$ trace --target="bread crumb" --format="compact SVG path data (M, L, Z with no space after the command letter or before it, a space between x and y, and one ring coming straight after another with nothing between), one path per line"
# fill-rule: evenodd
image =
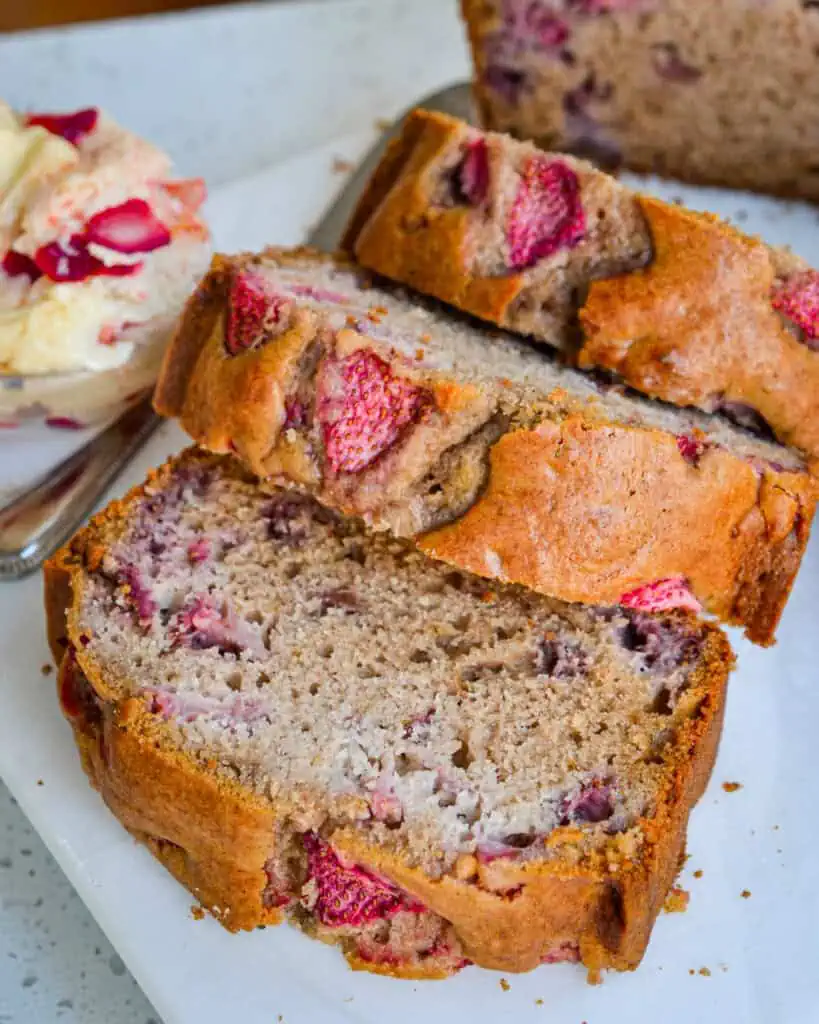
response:
M191 915L194 920L199 921L203 920L205 916L205 912L203 908L199 905L196 904L191 906Z
M333 160L332 165L332 169L333 173L341 174L349 172L353 170L354 164L350 161L341 157L336 156Z
M743 788L741 783L737 782L723 782L722 789L727 793L732 793L737 791Z
M711 973L710 969L706 967L701 967L698 972L701 976L710 977Z
M777 824L771 827L773 831L778 831L780 828L781 827Z
M44 677L50 675L53 670L53 665L46 663L41 666L41 672Z
M743 889L740 894L743 899L747 899L751 897L752 894L750 890L744 889Z
M499 982L501 988L504 992L508 992L511 987L509 983L506 978L501 978Z
M539 998L535 1000L535 1004L536 1006L540 1006L544 1005L544 1000L541 998Z
M693 872L693 877L698 879L702 878L704 873L702 869L698 869Z
M392 127L392 123L390 120L383 118L377 118L374 122L375 128L380 131L385 131L391 127Z
M696 971L692 968L693 969L689 969L689 975L695 975Z
M686 911L690 899L690 895L687 891L680 887L674 886L669 892L664 902L663 909L666 913L680 913Z
M44 780L41 778L37 780L37 786L44 786Z

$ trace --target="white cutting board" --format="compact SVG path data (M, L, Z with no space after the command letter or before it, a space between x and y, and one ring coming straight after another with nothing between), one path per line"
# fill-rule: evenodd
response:
M350 972L338 951L311 941L287 926L232 937L210 918L196 922L191 915L192 898L120 828L85 781L54 694L54 676L44 677L39 670L49 660L44 638L39 577L0 587L0 773L167 1024L275 1024L327 1024L338 1021L401 1024L473 1023L626 1024L661 1021L665 1024L814 1024L819 1018L819 816L814 799L819 762L819 542L813 541L773 650L755 649L733 633L739 664L732 681L724 738L712 783L691 821L688 861L680 883L692 894L687 913L660 916L643 966L636 975L607 975L601 987L587 986L583 970L568 966L545 966L528 975L508 976L508 991L497 974L471 967L447 982L403 982ZM210 211L218 245L226 250L300 241L343 179L332 167L334 156L357 157L370 140L357 135L220 191L213 198ZM653 191L729 215L745 210L744 228L793 247L819 264L816 210L730 194L652 183ZM185 443L179 431L164 427L115 487L117 494L142 479L145 470ZM720 783L741 781L743 789L726 794ZM6 465L13 449L3 448Z

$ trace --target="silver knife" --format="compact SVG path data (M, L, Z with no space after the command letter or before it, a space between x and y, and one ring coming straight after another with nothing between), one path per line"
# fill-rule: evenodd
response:
M107 489L162 422L153 410L149 398L121 415L113 424L7 504L0 506L0 581L18 579L40 568L45 559L71 536ZM336 248L361 193L389 143L398 136L409 109L388 127L350 177L342 190L309 234L307 241L311 246L330 251ZM469 85L461 84L442 89L421 99L410 108L422 107L474 121L474 111Z

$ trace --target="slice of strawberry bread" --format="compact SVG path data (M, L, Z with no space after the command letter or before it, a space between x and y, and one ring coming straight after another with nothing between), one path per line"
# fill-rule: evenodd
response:
M216 452L235 451L257 475L312 493L328 506L401 536L414 537L426 553L484 577L520 583L563 600L661 609L703 606L727 621L743 624L754 641L769 644L802 555L815 508L816 487L799 454L750 435L728 423L628 395L562 365L529 346L412 298L398 289L375 288L355 265L312 252L271 249L259 256L219 257L191 300L165 362L154 403L162 414L176 416L195 441Z
M636 194L587 163L499 135L481 132L458 120L427 111L415 111L377 169L352 218L344 243L362 265L493 323L558 348L582 368L600 368L642 392L665 401L727 415L819 458L819 274L791 253L746 236L716 218Z
M819 5L813 0L478 0L461 0L475 63L475 94L485 124L551 148L569 149L609 166L621 165L693 181L819 199L819 165L816 147L816 125L819 120L819 82L815 73L819 41Z
M590 969L636 967L681 860L688 813L707 782L718 743L731 653L722 632L682 611L655 616L637 610L574 606L453 571L404 543L336 517L305 495L261 488L235 460L189 451L153 474L145 485L98 516L46 568L46 601L63 711L74 729L84 768L114 814L228 929L247 929L288 918L313 936L340 945L353 967L406 977L443 977L470 963L514 972L561 960L580 961Z

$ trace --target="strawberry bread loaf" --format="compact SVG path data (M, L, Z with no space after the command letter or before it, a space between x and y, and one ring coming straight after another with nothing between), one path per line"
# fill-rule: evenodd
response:
M591 970L636 968L683 855L688 814L707 782L718 743L731 653L722 632L683 611L653 616L638 610L573 606L454 571L385 534L367 535L356 522L338 518L306 496L263 488L233 459L188 451L152 475L146 484L96 517L46 569L46 601L63 711L72 725L84 768L115 816L230 930L291 922L318 938L340 946L353 967L404 977L444 977L471 963L520 972L544 963L578 960Z
M525 344L422 302L395 288L375 287L356 265L307 250L269 250L259 256L219 257L191 299L167 355L154 400L159 412L175 417L196 441L214 452L235 452L260 477L310 493L331 508L415 541L423 551L465 571L526 586L566 601L655 609L703 607L726 621L741 624L754 641L769 644L805 547L815 507L816 486L799 453L752 436L729 423L624 394L620 388L576 372Z
M819 6L812 0L461 0L475 63L475 93L485 126L536 141L546 148L567 149L609 166L625 165L692 181L819 199L816 125L819 121L819 81L815 72L819 40Z
M819 458L819 274L791 253L746 236L716 218L636 194L587 163L475 128L443 115L416 110L377 169L349 225L344 244L362 265L482 318L555 347L583 368L600 368L638 390L665 401L727 415L752 428Z

